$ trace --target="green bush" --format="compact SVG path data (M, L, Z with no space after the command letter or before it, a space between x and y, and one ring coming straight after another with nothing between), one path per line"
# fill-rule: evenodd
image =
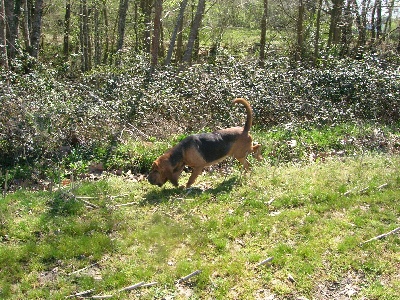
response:
M159 140L174 134L183 134L243 124L245 117L244 109L231 103L235 97L246 97L252 104L255 124L262 129L285 124L300 124L304 126L327 126L348 122L366 121L398 126L400 117L400 80L398 67L372 57L361 60L331 60L325 67L315 68L291 67L288 60L283 58L266 63L265 68L259 68L254 61L238 61L228 57L221 58L214 64L195 65L182 70L172 67L157 68L152 73L144 57L127 57L119 69L107 67L100 68L88 74L76 77L43 66L28 74L0 73L0 83L3 87L0 96L0 168L4 169L19 165L28 165L34 169L60 166L79 169L78 162L102 161L108 169L126 166L138 171L144 171L149 168L151 160L159 154L159 148L149 155L143 150L125 143L130 140L145 141Z

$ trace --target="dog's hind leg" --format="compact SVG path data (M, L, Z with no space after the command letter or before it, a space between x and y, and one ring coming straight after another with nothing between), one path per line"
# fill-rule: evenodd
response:
M201 173L203 169L202 167L196 167L194 168L193 169L191 175L186 185L186 188L188 188L194 183L196 179Z
M259 144L257 144L253 146L252 147L253 156L259 161L262 161L263 158L261 154L261 145Z
M250 169L250 164L247 159L245 155L244 157L239 158L235 157L243 166L244 170L247 171Z

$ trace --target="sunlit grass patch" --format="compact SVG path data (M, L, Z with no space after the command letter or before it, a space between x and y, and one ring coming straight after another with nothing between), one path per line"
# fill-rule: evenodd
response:
M352 286L356 297L397 298L399 294L396 288L400 240L396 233L384 239L362 244L369 239L398 227L399 209L399 156L371 153L350 157L331 157L323 161L287 163L276 164L267 159L263 163L254 162L252 172L244 173L234 165L226 176L218 170L202 174L193 190L178 189L169 184L161 189L144 181L132 181L125 177L107 176L93 182L86 180L53 192L38 192L18 191L0 200L1 213L0 276L2 298L61 298L85 290L94 289L96 295L114 294L116 298L147 299L171 297L182 299L186 297L224 299L228 298L249 299L259 296L275 295L277 299L292 297L316 298L321 293L331 293L332 297L344 292L346 287ZM156 285L128 292L119 292L125 287L140 282L157 282ZM177 284L177 280L197 270L202 271L184 283ZM262 265L258 263L270 257L270 261Z

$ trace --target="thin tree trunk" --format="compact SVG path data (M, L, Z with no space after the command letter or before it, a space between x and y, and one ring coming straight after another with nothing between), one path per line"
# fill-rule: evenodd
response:
M189 36L188 43L185 53L183 57L183 62L190 65L192 60L192 54L195 42L198 36L198 34L201 23L205 9L205 0L199 0L198 3L196 14L192 24L191 29Z
M7 52L6 33L6 27L7 25L5 15L5 4L4 0L0 0L0 66L2 67L6 70L8 70L8 57Z
M259 65L262 66L264 65L265 55L266 39L267 27L268 7L268 0L264 0L263 3L264 4L263 9L263 15L261 21L261 29L260 46L259 61Z
M129 0L120 0L118 18L118 37L116 50L118 51L122 49L125 35L125 31L126 17L128 8Z
M29 50L31 47L30 33L29 26L29 19L30 21L29 11L28 0L24 0L23 3L24 17L22 25L23 35L24 37L25 49Z
M172 34L168 50L167 55L165 61L165 65L169 65L170 64L174 48L176 39L179 31L182 26L183 18L186 6L187 6L188 0L183 0L180 5L180 9L179 13L174 30Z
M176 48L175 59L176 63L178 63L182 62L183 54L183 33L182 35L183 29L183 19L182 19L179 25L179 28L177 38L177 42Z
M89 71L91 66L90 55L90 50L89 23L89 13L87 5L87 0L81 0L81 9L80 32L81 53L81 57L82 63L81 68L83 72Z
M297 42L295 52L295 60L297 61L301 61L303 56L304 40L304 28L303 30L304 23L303 25L304 14L305 8L303 0L299 0L298 9L297 31Z
M71 5L70 0L67 0L66 3L65 11L64 26L64 38L63 51L65 59L68 60L69 54L69 39L70 31L71 11Z
M139 36L138 23L139 17L138 6L137 1L135 1L134 10L134 26L135 44L135 52L138 52L139 50Z
M162 4L162 0L155 0L155 5L154 3L155 11L154 19L153 26L154 26L153 31L152 41L151 48L151 66L154 67L157 65L158 61L159 48L160 44L161 28L161 24Z
M345 0L332 0L333 6L331 12L330 28L329 32L328 47L331 47L332 45L336 45L340 43L340 29L339 25L340 25L342 9L344 1Z
M372 46L375 42L376 36L376 31L375 16L377 5L377 3L376 0L372 10L371 15L371 44Z
M95 1L94 6L93 4L94 16L94 64L98 66L101 62L101 44L100 23L100 9L98 1Z
M377 39L380 39L382 35L382 1L380 0L376 0L376 36Z
M349 54L350 49L350 45L352 34L352 30L353 20L352 16L351 7L353 0L347 0L346 8L345 9L343 15L344 24L342 25L341 44L341 51L340 56L343 57Z
M103 3L103 10L102 8L104 21L105 33L104 31L105 38L105 42L103 59L103 63L106 64L108 59L109 53L110 38L109 37L109 28L108 13L106 4L106 0L104 0Z
M118 54L118 51L122 50L124 41L125 34L125 30L126 18L128 8L129 0L120 0L118 16L118 38L117 42L116 51ZM117 58L116 62L116 66L120 64L120 59L121 58ZM120 55L117 55L117 57L120 57Z
M395 0L391 0L388 9L388 16L385 22L384 30L383 34L386 38L386 36L391 29L392 21L393 10L394 6Z
M397 48L396 49L399 54L400 54L400 21L399 19L398 34L399 38Z
M43 2L43 0L36 0L35 3L34 11L32 19L32 24L31 45L31 51L30 53L32 57L37 58L38 58L40 46L40 41L42 25Z
M357 1L354 1L353 4L355 7L354 12L355 10L356 16L356 22L358 30L358 36L356 53L356 57L360 57L364 51L364 48L366 44L367 31L367 8L369 5L369 0L367 5L367 0L362 0L361 5L361 11L358 6Z
M317 14L316 19L316 31L315 35L314 46L313 63L314 67L318 64L317 63L319 56L319 52L320 44L319 46L320 40L320 34L321 20L322 0L318 0Z
M151 36L150 32L151 32L150 28L151 20L152 1L150 0L141 0L140 4L144 19L144 24L145 28L143 38L143 48L146 53L150 53L150 46L151 46L150 42Z
M16 42L18 37L19 19L21 8L21 0L4 0L5 7L6 25L6 38L8 55L8 59L13 60L16 55Z

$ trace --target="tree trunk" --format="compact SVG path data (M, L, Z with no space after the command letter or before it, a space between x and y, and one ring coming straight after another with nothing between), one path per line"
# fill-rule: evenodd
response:
M347 0L346 8L345 8L344 12L342 29L341 38L341 51L340 56L343 57L349 54L350 50L350 44L352 36L352 29L353 21L351 7L352 9L352 4L353 0Z
M303 0L299 0L298 9L297 30L297 42L295 52L295 60L297 61L301 61L303 56L304 42L304 31L303 26L304 26L303 22L304 16L305 6Z
M101 44L100 23L100 5L98 1L95 1L93 6L94 14L94 21L93 19L94 27L94 64L98 66L101 62Z
M372 46L375 42L376 36L376 31L375 16L377 5L376 7L377 2L376 1L372 9L371 16L371 44Z
M35 58L38 58L40 46L40 41L42 25L43 2L43 0L36 0L32 18L31 43L31 48L30 55Z
M157 65L158 61L159 48L160 44L161 28L161 24L162 4L162 0L155 0L155 2L154 6L155 12L153 26L154 26L153 31L152 41L151 48L151 66L154 67Z
M357 1L354 1L353 4L355 8L354 11L356 14L356 22L358 30L358 36L356 53L356 57L361 57L364 51L364 48L366 44L367 32L367 10L368 12L367 4L367 0L362 0L361 5L361 11L358 6Z
M320 45L319 46L320 40L320 34L321 20L322 0L318 0L317 12L316 21L316 30L314 44L313 64L314 68L317 64L317 62L319 57L319 53Z
M69 39L70 31L71 11L71 5L70 0L67 0L66 3L65 11L64 26L64 38L63 51L65 59L68 60L69 54Z
M139 31L138 24L139 16L138 5L137 1L135 1L134 6L134 18L133 23L134 21L134 30L135 42L135 46L134 48L136 53L139 52Z
M10 60L15 59L17 46L16 43L18 36L19 18L21 10L21 0L4 0L5 7L6 25L6 39L7 43L8 59Z
M25 49L29 50L31 47L31 42L29 25L30 17L29 11L28 0L23 0L23 4L24 16L22 26L24 41L25 45Z
M261 21L261 31L260 44L259 63L260 66L264 66L265 55L266 39L267 28L268 8L268 0L264 0L263 3L263 15Z
M399 38L397 48L396 49L399 54L400 52L400 21L399 19L398 34Z
M118 16L118 37L116 50L118 51L122 49L124 40L125 31L126 17L128 8L129 0L120 0Z
M385 22L384 30L383 32L384 38L390 32L392 23L392 18L395 1L396 0L391 0L388 9L388 16Z
M382 34L382 4L381 0L376 0L376 38L379 39L381 38Z
M81 70L84 72L89 71L91 68L90 38L89 27L89 11L87 5L87 0L81 0L80 27L80 33L81 55Z
M104 0L103 3L103 11L102 9L103 14L105 30L104 34L105 36L104 54L103 57L103 64L106 64L108 60L110 43L109 30L108 11L107 12L106 0Z
M332 45L336 45L340 43L340 29L339 25L340 25L342 9L344 1L345 0L332 0L333 6L331 11L331 15L330 26L328 44L328 48L332 46Z
M175 59L176 63L178 63L182 62L183 54L183 33L182 35L183 29L183 17L181 21L179 24L179 26L177 38L177 43L176 48Z
M6 27L7 25L5 15L5 4L4 0L0 0L0 66L2 67L6 70L8 70L8 57L7 52L6 33Z
M192 60L192 54L195 42L197 37L205 9L205 0L199 0L198 3L196 14L192 24L187 46L185 53L183 57L183 62L190 65Z
M150 0L141 0L141 4L140 2L142 13L143 13L144 23L145 28L143 38L143 48L146 53L150 53L150 44L151 34L150 25L151 21L152 1Z
M174 48L176 39L179 31L182 26L183 18L186 6L187 6L188 0L183 0L180 5L180 9L179 13L174 30L172 34L168 50L167 55L165 61L165 65L169 65L170 64Z

